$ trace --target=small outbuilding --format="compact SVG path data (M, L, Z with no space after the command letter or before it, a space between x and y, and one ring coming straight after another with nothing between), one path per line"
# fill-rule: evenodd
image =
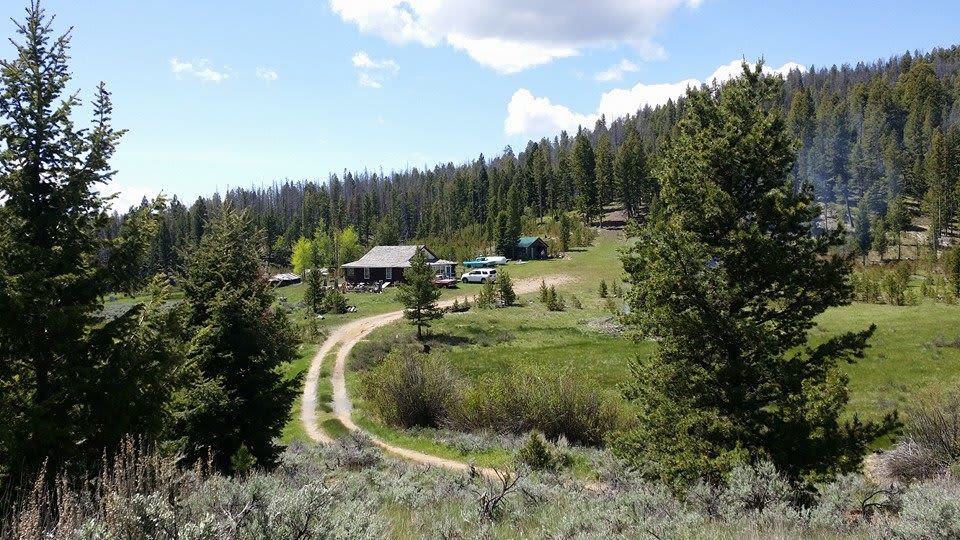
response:
M535 236L525 236L520 238L514 251L513 257L516 259L531 260L539 260L548 258L548 245L541 237Z
M403 281L403 274L405 269L410 267L410 261L419 250L423 250L428 263L436 273L446 276L453 276L456 263L440 259L424 245L400 245L396 246L377 246L373 248L358 260L343 265L345 279L348 283L355 284L360 283L399 282Z
M300 283L302 282L301 276L293 273L279 273L281 274L276 274L268 278L268 282L272 285L279 287Z

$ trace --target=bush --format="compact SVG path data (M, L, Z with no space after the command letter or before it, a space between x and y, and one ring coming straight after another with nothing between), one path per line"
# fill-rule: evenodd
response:
M583 309L582 303L576 295L571 295L571 299L570 301L571 305L573 308L578 310Z
M541 301L546 306L549 311L563 311L565 308L565 302L561 294L556 291L555 287L551 285L549 288L546 288L542 281L541 290Z
M382 452L362 433L355 430L343 436L335 439L333 443L321 447L324 459L329 464L338 468L359 469L371 467L378 464L382 459Z
M490 430L503 433L522 434L532 431L540 432L553 441L563 436L576 444L600 446L606 434L622 426L624 422L619 403L616 399L601 393L593 384L569 374L550 373L544 374L526 371L486 377L465 391L454 416L449 419L450 428L468 431Z
M497 287L501 304L505 306L513 305L516 301L517 297L513 287L512 280L509 274L506 270L502 270L497 277Z
M608 289L607 284L604 279L600 281L599 290L599 294L600 298L607 298L608 296Z
M960 295L960 244L946 251L941 258L941 267L945 276L951 287L951 291L955 297Z
M406 354L414 354L421 350L421 345L416 342L414 335L403 333L388 336L381 339L361 341L354 349L349 358L349 370L358 372L367 370L377 366L392 352L401 351Z
M951 539L960 538L960 485L955 481L941 480L914 485L904 494L899 515L889 521L890 530L880 536L908 539Z
M453 409L457 407L459 380L449 363L435 356L419 355L406 351L393 351L380 364L361 374L360 393L381 421L388 425L402 427L440 427Z
M488 309L496 307L497 298L496 297L496 286L492 281L488 281L483 284L480 292L475 299L475 304L478 309Z
M906 410L908 421L905 428L905 438L891 450L881 454L879 472L884 476L901 481L909 481L927 479L944 475L960 466L960 390L952 389L947 391L932 391L915 400Z
M348 307L346 298L339 290L335 289L329 289L324 296L322 306L326 313L339 314L346 313Z
M568 468L572 465L572 456L548 441L539 432L530 432L524 444L516 452L515 460L520 464L525 465L534 470L544 470L557 471Z
M619 280L614 281L611 287L611 295L616 298L621 298L623 295L623 290L620 284Z

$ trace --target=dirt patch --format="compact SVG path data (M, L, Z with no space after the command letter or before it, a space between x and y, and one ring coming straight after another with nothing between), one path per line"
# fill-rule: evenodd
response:
M538 291L542 282L548 287L553 286L557 287L577 281L575 277L569 274L553 274L537 278L527 278L514 281L514 289L517 294L523 294Z
M609 316L585 321L585 325L590 329L605 334L614 335L618 335L623 333L625 329L624 325L620 323L612 316Z

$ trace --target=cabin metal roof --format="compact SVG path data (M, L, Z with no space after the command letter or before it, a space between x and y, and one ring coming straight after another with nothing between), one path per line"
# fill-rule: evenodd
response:
M538 240L540 240L540 236L525 236L520 238L518 242L517 247L522 248L528 248Z
M410 266L410 259L412 259L418 249L423 249L426 253L428 262L432 262L438 259L426 246L420 245L399 245L397 246L375 246L362 257L356 261L344 264L343 267L348 268L404 268Z

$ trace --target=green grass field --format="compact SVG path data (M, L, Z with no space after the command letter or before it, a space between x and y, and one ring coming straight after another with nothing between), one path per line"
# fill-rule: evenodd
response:
M311 361L318 348L317 344L305 343L300 346L297 359L284 367L284 375L288 380L297 377L305 377ZM294 403L288 420L282 431L281 439L283 444L288 444L294 440L309 440L299 418L300 414L302 397L298 395ZM329 377L325 379L329 387Z
M618 385L629 377L629 361L639 355L650 355L655 349L654 343L633 341L628 334L612 335L598 331L594 325L608 317L605 300L599 298L598 285L601 278L609 284L622 275L616 251L622 243L610 237L601 237L590 251L572 253L568 259L508 266L515 279L566 272L578 280L560 288L569 300L565 312L549 312L535 300L536 294L520 295L524 306L447 315L430 330L435 340L434 348L447 356L463 376L471 378L523 368L567 371L583 376L611 392L618 392ZM873 420L894 409L902 409L912 397L930 387L960 384L960 307L927 301L915 306L895 306L858 303L829 310L818 318L818 326L810 334L813 344L841 332L861 330L874 323L878 326L863 360L841 367L850 377L850 402L846 414ZM453 458L452 449L437 449L434 441L419 441L399 431L377 425L360 402L355 413L366 428L393 441ZM369 340L395 339L398 334L411 334L414 328L401 322L375 331ZM569 295L576 294L584 308L570 308Z

